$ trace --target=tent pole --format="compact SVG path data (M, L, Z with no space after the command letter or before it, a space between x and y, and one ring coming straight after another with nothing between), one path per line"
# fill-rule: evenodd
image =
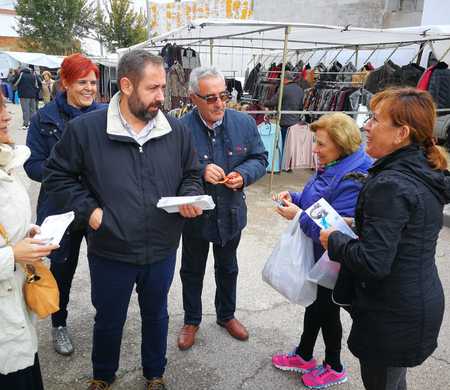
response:
M281 74L280 81L278 101L277 110L277 117L276 128L273 147L272 162L272 166L270 178L269 191L270 193L272 190L274 173L276 158L276 152L278 145L278 140L281 134L280 125L282 104L284 87L285 72L287 56L288 48L288 39L290 30L290 26L286 26L285 29L284 45L283 52L283 58ZM282 161L280 161L280 174L281 172L281 165Z
M210 39L209 43L210 51L210 65L213 66L213 41L214 43L213 39Z
M335 62L338 57L342 52L344 49L345 48L341 48L334 57L329 64L330 65L331 65Z
M329 51L330 50L325 50L325 52L321 57L318 62L318 64L320 64L324 58L325 58Z
M358 69L358 60L359 50L359 46L355 46L355 67L357 71Z
M394 54L399 48L401 45L400 43L399 46L398 44L386 59L384 62L386 64Z
M370 54L366 59L364 62L364 66L365 65L368 63L369 63L370 58L372 57L379 48L379 45L376 46L376 47Z
M438 62L444 61L443 60L447 55L450 51L450 47L447 48L447 49L439 59Z

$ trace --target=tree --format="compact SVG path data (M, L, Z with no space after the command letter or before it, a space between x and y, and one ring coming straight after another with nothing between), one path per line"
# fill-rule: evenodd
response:
M139 12L133 11L132 1L128 0L105 0L103 1L106 12L99 9L97 10L95 28L98 36L107 49L114 52L117 48L128 47L143 41L147 39L147 20L141 9Z
M26 50L44 52L49 54L66 55L80 50L80 39L88 36L89 30L94 27L95 20L93 8L88 2L88 0L18 0L15 9L17 14L18 26L16 30L22 39L22 44Z

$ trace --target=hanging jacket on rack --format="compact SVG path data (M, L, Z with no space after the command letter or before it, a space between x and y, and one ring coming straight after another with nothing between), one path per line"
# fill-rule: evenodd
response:
M197 67L201 66L199 54L196 51L189 47L187 48L182 50L182 55L181 59L183 68L186 69L193 69Z
M251 70L247 79L244 86L244 90L252 95L253 95L254 91L262 65L263 64L259 63L255 66L255 68Z
M367 78L365 85L365 88L374 94L390 86L395 85L395 80L393 76L396 70L398 70L400 67L392 62L390 59L384 65L378 68L371 72Z
M414 63L410 63L401 67L394 72L393 77L395 84L401 86L408 86L415 87L420 79L422 75L425 70L424 68Z
M435 67L430 78L428 89L434 100L436 104L438 109L446 108L450 108L450 70L445 62L439 62ZM448 112L443 112L439 114L442 115L448 114Z

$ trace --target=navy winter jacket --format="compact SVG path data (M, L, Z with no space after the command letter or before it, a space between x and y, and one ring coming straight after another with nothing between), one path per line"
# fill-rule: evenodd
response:
M359 239L353 239L339 232L334 232L329 236L328 251L331 259L340 262L355 278L355 294L352 304L353 323L348 342L350 351L362 361L384 366L407 367L419 365L436 349L438 336L444 313L444 296L435 261L436 244L443 222L443 206L450 202L450 175L448 171L442 172L431 168L423 151L418 145L412 144L378 160L370 170L368 179L360 193L355 213L356 231Z
M234 110L226 109L222 125L215 129L215 135L209 135L210 131L201 120L197 108L184 116L181 120L185 127L191 130L194 137L195 146L199 156L202 178L206 165L213 163L223 168L226 174L235 171L242 175L245 187L250 185L266 174L267 163L267 153L261 140L255 121L248 115ZM238 234L247 224L247 209L245 201L245 194L243 190L234 191L223 185L214 185L204 182L205 192L212 196L216 205L215 209L205 213L199 218L188 222L185 227L206 240L223 245Z
M128 133L122 124L117 107L118 94L111 101L108 109L100 109L81 116L69 122L61 139L54 147L44 172L43 187L66 210L75 210L76 218L87 223L95 208L103 209L103 218L100 226L96 231L87 226L88 253L111 260L141 265L160 261L176 251L185 219L178 213L169 213L155 206L161 197L200 195L203 191L198 164L191 134L178 120L159 112L149 140L141 146Z
M42 108L32 117L26 140L26 145L30 148L31 154L29 158L24 164L24 168L29 178L38 182L42 181L45 164L54 146L61 137L64 131L67 122L75 117L105 106L104 104L99 104L95 102L92 105L81 110L68 108L66 95L61 93L57 97ZM57 209L48 198L47 194L41 189L39 195L37 206L37 224L41 224L45 217L53 213L57 212Z
M67 98L65 93L59 93L57 97L42 108L32 117L28 131L26 143L31 152L29 159L24 163L24 168L28 176L33 180L38 182L42 182L45 164L54 146L61 137L64 131L67 122L77 116L105 106L104 104L99 104L95 102L90 106L79 110L74 107L68 105ZM47 216L60 213L61 211L55 202L51 200L46 192L41 187L38 198L36 216L36 222L39 226ZM83 230L84 226L77 226L73 223L60 242L60 248L50 255L51 260L57 262L65 262L71 250L71 238L70 231L74 229L79 230Z
M307 209L321 198L325 198L330 205L343 217L353 217L358 195L362 186L361 182L352 177L346 176L350 173L360 173L365 174L372 165L372 160L365 152L362 145L356 152L340 160L338 163L327 168L323 171L318 171L306 184L302 192L295 192L291 193L292 201L303 210ZM306 213L302 213L300 217L300 223L302 231L313 240L315 262L321 257L324 251L319 239L320 233L320 229L316 224Z

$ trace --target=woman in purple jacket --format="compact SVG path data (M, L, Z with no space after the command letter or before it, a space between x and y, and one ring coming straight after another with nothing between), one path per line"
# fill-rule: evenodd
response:
M309 127L315 134L315 144L313 151L319 160L319 169L306 184L302 192L281 192L277 197L282 204L275 210L283 217L290 220L300 211L306 209L320 199L325 198L342 217L353 217L357 198L362 185L362 180L373 162L362 149L360 130L352 118L340 112L323 116ZM318 286L316 301L305 309L303 332L299 345L290 353L274 355L272 361L275 367L283 370L300 372L305 386L316 389L323 388L348 381L347 375L340 358L342 331L339 306L335 305L331 298L332 290ZM300 224L304 233L313 240L314 256L316 262L325 251L319 241L320 229L305 212L300 215ZM320 366L312 356L317 337L321 329L325 345L325 360Z

